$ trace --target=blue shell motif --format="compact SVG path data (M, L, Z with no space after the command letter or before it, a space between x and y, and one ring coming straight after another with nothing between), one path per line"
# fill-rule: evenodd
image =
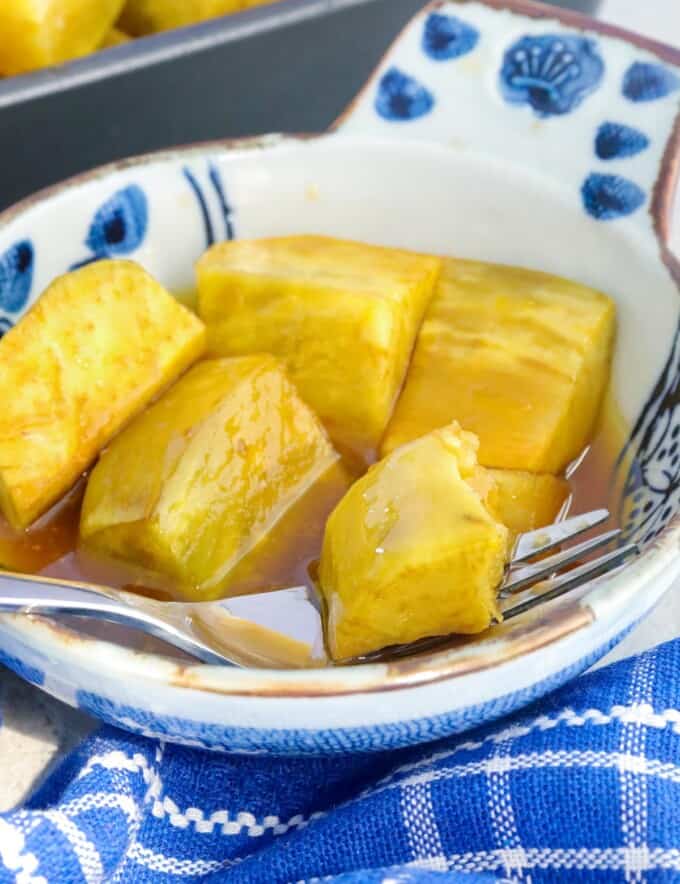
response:
M680 77L668 68L660 64L636 62L629 67L624 76L622 91L624 96L634 102L647 102L663 98L680 88Z
M434 97L430 91L415 79L392 66L382 77L379 84L375 104L376 111L383 118L390 121L406 121L423 117L431 111L435 103Z
M624 483L620 516L625 542L636 541L644 545L654 540L680 508L680 383L680 327L677 328L670 354L663 372L633 429L630 439L619 460L619 470L625 465L628 470Z
M633 127L622 124L610 122L604 122L598 129L595 141L595 151L598 158L605 160L627 158L634 156L645 150L650 144L650 140L646 134Z
M637 184L619 175L592 173L583 184L581 192L584 207L591 216L601 221L614 220L632 214L644 204L646 198L644 192Z
M23 309L29 299L33 278L34 262L35 258L33 245L28 239L12 245L0 258L0 310L11 313L16 313Z
M426 18L422 44L424 53L434 60L441 61L458 58L472 51L476 46L480 36L477 30L456 17L433 12Z
M500 74L500 84L502 95L509 103L530 105L538 117L545 117L569 113L600 85L603 77L605 66L594 41L582 37L558 35L523 36L506 51Z

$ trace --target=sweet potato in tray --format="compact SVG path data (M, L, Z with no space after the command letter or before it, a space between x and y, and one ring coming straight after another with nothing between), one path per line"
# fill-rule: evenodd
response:
M0 0L0 75L5 76L22 73L83 56L99 48L116 20L124 4L124 0Z
M221 16L276 2L278 0L127 0L120 22L122 27L131 34L140 36L184 26Z

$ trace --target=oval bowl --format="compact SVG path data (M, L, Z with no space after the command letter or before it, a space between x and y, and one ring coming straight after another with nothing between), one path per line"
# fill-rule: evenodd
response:
M95 170L25 201L0 216L0 328L10 328L55 276L88 259L123 256L137 260L174 292L193 285L193 264L207 246L223 238L316 232L444 254L519 265L565 276L605 291L618 302L619 332L613 371L613 396L630 431L622 453L627 538L639 540L643 554L619 572L591 583L582 592L482 636L394 662L305 671L241 670L188 664L81 634L51 621L7 616L0 619L0 660L32 683L104 720L136 732L186 744L245 753L306 754L382 750L437 739L502 715L553 689L600 658L653 608L680 572L680 457L677 452L680 357L678 267L667 246L673 190L679 159L680 53L579 17L518 0L431 4L408 25L357 99L329 133L313 137L268 136L244 141L206 144L130 160Z

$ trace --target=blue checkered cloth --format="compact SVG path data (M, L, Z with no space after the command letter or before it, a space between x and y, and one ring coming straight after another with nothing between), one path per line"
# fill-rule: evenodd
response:
M27 884L218 882L258 884L317 881L410 884L448 882L657 882L680 881L680 640L581 678L515 717L433 745L377 756L282 759L221 755L159 743L106 727L73 752L24 807L0 816L0 881Z

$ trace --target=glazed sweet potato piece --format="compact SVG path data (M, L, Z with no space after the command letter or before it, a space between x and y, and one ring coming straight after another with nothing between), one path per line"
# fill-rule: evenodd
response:
M1 0L0 5L0 75L19 74L59 63L86 55L99 47L112 27L123 6L124 0Z
M126 428L103 454L88 481L81 518L81 539L87 547L161 575L189 599L215 599L228 593L231 572L268 537L284 514L339 459L317 418L301 399L277 360L268 354L248 357L205 361L192 368L177 384Z
M56 279L17 325L0 340L0 502L0 508L13 527L24 528L50 508L69 489L92 462L103 446L136 414L202 354L205 344L204 325L137 264L127 261L99 261Z
M520 533L532 531L553 524L570 494L570 485L565 479L549 474L539 474L519 471L491 469L486 472L493 481L493 487L488 496L487 503L490 509L508 529L513 538Z
M371 468L365 476L355 483L333 512L326 526L319 576L328 611L327 636L331 655L337 660L352 658L395 644L409 643L427 636L452 633L476 633L486 629L497 614L496 592L503 576L508 547L508 530L492 515L485 503L490 481L476 465L476 439L454 425L434 432L403 446Z
M426 314L404 389L382 445L383 454L454 419L480 439L479 462L485 466L539 472L558 473L583 450L590 438L608 378L615 322L615 307L611 300L596 290L546 274L503 266L447 259L439 284Z
M320 416L333 439L345 446L357 449L375 448L382 436L402 383L421 319L432 294L441 264L438 258L319 236L292 236L283 238L227 242L212 247L198 262L199 313L208 326L209 352L223 356L268 351L282 359L302 396Z

